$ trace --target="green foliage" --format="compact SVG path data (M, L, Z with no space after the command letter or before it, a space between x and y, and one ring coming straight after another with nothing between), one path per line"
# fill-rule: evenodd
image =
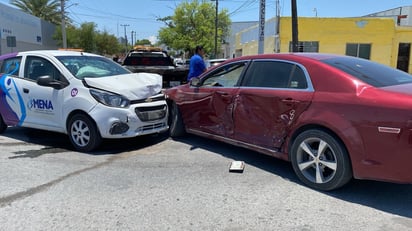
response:
M101 32L103 33L97 33L96 36L96 46L97 50L96 53L104 55L107 54L114 54L118 53L120 49L120 45L118 42L117 38L113 35L110 34L106 31Z
M79 47L81 47L87 52L96 52L96 34L95 27L96 29L96 24L92 22L88 22L90 23L85 23L81 24L79 36L78 34L78 41Z
M22 11L40 18L46 21L50 22L54 24L59 25L61 24L62 18L60 8L60 1L58 0L10 0L10 4L11 4L17 7L22 10Z
M160 43L166 44L171 48L177 50L182 50L192 52L196 45L203 45L206 53L214 52L215 30L215 19L216 9L213 2L204 0L199 1L199 0L188 1L186 0L177 6L174 12L174 15L159 19L157 20L165 22L166 27L160 29L159 34L159 39ZM229 32L230 21L227 9L219 10L218 17L218 41L227 36Z
M158 44L164 44L173 50L193 52L194 47L199 44L204 46L206 53L214 52L215 24L215 5L213 1L205 0L184 0L181 4L176 7L173 16L157 19L164 22L166 26L159 31L159 40ZM84 23L78 28L69 23L70 19L66 16L66 35L68 48L80 48L85 51L90 52L108 55L117 54L125 52L125 47L117 39L114 35L109 35L106 31L102 32L96 31L97 24L90 22ZM23 11L61 26L60 0L10 0L10 3L18 7ZM218 15L218 41L227 36L229 32L230 21L227 9L222 9ZM56 31L53 37L58 43L62 47L62 36L61 27L57 26ZM149 40L145 39L136 41L135 45L153 45Z
M116 37L114 35L110 35L106 32L99 32L95 30L97 26L94 22L82 23L79 29L70 24L70 18L66 16L66 30L67 48L80 48L86 51L100 54L109 55L119 53L120 47ZM21 9L22 11L40 18L46 21L48 21L57 25L61 25L61 4L60 0L11 0L10 3L15 6ZM53 38L57 41L58 45L62 47L62 30L61 26L57 26Z
M151 44L151 41L147 39L143 39L141 40L137 40L134 45L149 45L150 46L154 44Z
M67 47L72 48L77 48L79 47L75 47L76 42L74 41L77 40L77 28L71 25L67 25L69 26L66 26L66 31ZM53 36L53 39L56 40L58 45L62 47L63 46L62 37L62 30L61 26L57 26L56 29L56 30Z
M105 31L101 32L96 31L97 24L90 22L81 24L80 29L70 25L66 27L66 31L67 45L68 48L80 48L85 51L99 54L104 55L110 55L114 54L119 53L120 49L120 45L116 37L112 35ZM58 43L59 46L62 46L62 36L61 27L57 27L56 31L53 37Z

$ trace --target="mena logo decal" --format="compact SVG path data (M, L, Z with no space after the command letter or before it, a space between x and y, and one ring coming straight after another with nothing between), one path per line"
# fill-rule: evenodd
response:
M49 110L54 110L53 106L52 101L48 100L38 99L31 99L28 103L28 108L31 109Z

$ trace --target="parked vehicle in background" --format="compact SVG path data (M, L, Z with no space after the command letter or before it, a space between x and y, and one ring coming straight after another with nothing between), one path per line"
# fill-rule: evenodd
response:
M186 59L184 65L186 68L190 68L190 59Z
M176 67L183 67L185 65L185 61L183 59L179 58L176 58L173 60Z
M189 133L211 138L290 161L297 176L304 184L319 190L332 190L343 186L353 178L360 179L369 179L401 183L412 183L412 172L409 167L412 161L412 75L365 59L346 56L314 53L297 53L295 54L273 54L250 56L235 58L215 68L210 69L198 78L194 78L190 83L169 89L165 91L170 108L170 136L176 137Z
M223 59L223 58L221 59L209 59L205 60L206 69L207 68L209 68L217 65L222 63L228 59Z
M145 72L148 73L156 73L161 75L163 80L163 88L167 88L178 85L183 84L187 82L188 69L183 66L176 66L174 63L172 58L161 48L157 47L135 46L133 50L129 51L127 55L123 60L122 65L131 71L135 73Z
M162 88L161 76L157 74L132 73L110 59L89 53L70 51L35 51L21 52L0 56L0 133L4 132L8 126L19 126L53 131L67 134L75 149L84 152L90 151L98 147L103 138L124 138L163 132L168 130L167 120L168 110Z

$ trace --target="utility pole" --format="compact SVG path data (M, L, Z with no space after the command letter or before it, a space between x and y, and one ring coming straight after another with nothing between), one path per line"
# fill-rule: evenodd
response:
M315 17L319 16L318 15L317 8L314 8L313 10L315 13Z
M133 46L137 41L137 33L138 32L134 31L134 41Z
M299 52L298 45L298 26L297 9L297 5L296 0L291 0L292 20L292 52Z
M215 58L217 58L218 53L217 49L218 51L218 0L216 0L215 21Z
M122 24L119 26L123 26L124 28L125 43L125 54L127 54L127 49L128 51L127 47L128 41L127 43L127 38L126 27L131 26L127 24Z
M215 35L214 54L214 58L217 58L217 52L218 54L217 50L218 44L217 45L218 35L218 0L210 0L212 1L216 1L215 8Z
M135 31L131 31L131 46L134 46L134 35Z
M61 22L62 38L63 48L66 49L67 47L67 39L66 35L65 18L65 0L61 0L61 17L62 21Z

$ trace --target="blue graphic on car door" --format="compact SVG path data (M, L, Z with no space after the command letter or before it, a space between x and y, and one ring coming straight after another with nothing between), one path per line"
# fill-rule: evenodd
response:
M26 115L26 111L23 99L19 91L16 83L10 75L14 75L18 73L19 67L20 66L18 62L14 62L12 63L8 63L5 68L5 73L0 76L0 111L6 124L11 125L16 125L21 126L25 119Z

